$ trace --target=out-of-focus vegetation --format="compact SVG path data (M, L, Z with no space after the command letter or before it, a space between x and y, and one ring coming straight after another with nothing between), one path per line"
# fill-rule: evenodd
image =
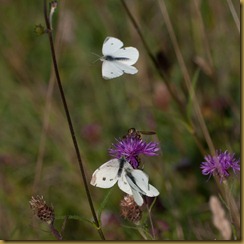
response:
M142 42L127 15L119 0L79 0L67 1L59 1L59 5L53 19L54 35L60 73L65 93L85 167L88 181L96 168L110 159L107 151L116 138L122 137L130 127L134 127L139 130L154 130L158 134L151 136L143 136L145 140L160 141L161 155L153 158L143 158L144 167L153 185L159 189L160 194L152 210L152 217L158 239L181 240L218 240L223 238L212 222L212 214L209 207L210 196L219 194L216 183L201 174L200 167L203 157L192 136L186 127L175 103L148 56ZM78 217L67 220L63 234L64 240L99 240L99 236L94 226L81 219L92 219L67 122L56 83L48 99L47 94L53 84L51 56L47 34L39 36L34 33L35 25L40 24L44 26L43 1L24 1L0 0L0 19L0 108L1 116L0 145L1 183L0 198L0 235L2 239L15 240L50 240L54 239L46 225L33 216L29 204L32 195L43 195L46 201L54 206L56 218L55 225L60 230L65 216L70 215ZM240 156L240 36L227 1L219 0L166 1L165 3L185 62L191 78L197 77L194 88L203 115L213 142L216 148L233 152ZM160 58L161 66L168 75L170 83L187 104L190 97L184 84L184 79L157 0L134 0L127 3L142 32L145 39L153 53ZM113 80L103 80L101 74L101 61L93 63L97 58L93 53L100 55L103 42L108 35L121 39L126 46L135 46L140 52L140 58L136 65L139 71L135 76L125 75ZM137 240L143 238L132 226L132 224L120 218L119 203L124 194L115 185L102 213L104 234L107 239L124 240ZM96 188L91 186L90 188L96 211L110 190ZM239 176L228 178L235 200L240 201ZM210 153L199 128L199 137L207 153ZM239 2L233 1L234 7L239 17Z

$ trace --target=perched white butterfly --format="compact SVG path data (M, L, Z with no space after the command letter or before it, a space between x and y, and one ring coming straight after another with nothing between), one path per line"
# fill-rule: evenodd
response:
M147 175L141 170L135 169L129 170L131 169L125 169L126 173L125 176L129 185L130 185L135 202L140 206L143 204L143 199L141 195L145 195L149 197L154 197L159 195L159 191L153 186L150 184L149 183L149 179Z
M103 61L102 68L102 75L104 79L110 79L115 78L120 76L124 73L131 74L135 74L139 71L133 66L132 65L136 63L139 57L139 53L137 49L133 47L123 47L123 42L116 38L112 37L107 37L103 43L102 52L104 56L99 59Z
M135 169L123 158L119 159L113 159L107 162L102 165L93 173L91 181L91 185L102 188L110 188L117 182L120 189L126 193L133 196L136 203L140 206L143 204L143 199L141 195L145 195L150 197L154 197L159 195L158 190L153 186L149 184L149 180L147 175L142 171L138 169Z

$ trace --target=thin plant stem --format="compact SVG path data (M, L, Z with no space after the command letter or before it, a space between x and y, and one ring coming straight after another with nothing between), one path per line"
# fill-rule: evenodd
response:
M40 181L43 164L43 160L46 142L47 131L49 126L49 121L51 109L51 101L54 87L55 83L55 74L53 69L51 69L51 72L48 84L48 86L45 101L45 106L43 116L43 123L38 153L36 164L35 172L35 176L33 186L33 193L35 192L38 186ZM56 50L60 49L60 40L61 34L60 36L61 31L58 31L55 41ZM59 52L60 51L56 52L59 53Z
M88 185L85 172L82 161L78 144L76 138L75 133L70 115L68 107L64 93L59 73L56 57L51 27L48 16L47 11L47 5L46 0L44 0L44 14L49 40L50 45L53 64L55 73L63 104L70 131L72 139L76 153L80 170L82 177L85 189L85 190L89 204L93 217L95 225L102 240L105 240L105 238L102 230L97 217L96 214L93 204Z
M204 26L204 21L203 23L202 15L200 9L200 2L196 0L193 1L193 2L195 9L195 10L197 17L197 21L198 25L197 25L200 30L200 32L202 36L203 43L208 61L211 68L213 71L213 61L211 53L209 44L206 33Z
M37 158L36 162L35 175L34 181L32 189L33 194L35 193L39 184L41 177L42 170L43 164L43 159L45 151L47 133L49 125L50 115L52 104L52 99L53 91L55 83L55 74L53 69L51 69L51 72L50 77L48 83L47 91L45 101L45 106L43 116L43 120L42 118L43 124L42 129L39 146ZM57 34L55 38L55 42L54 45L56 48L57 58L58 60L58 55L60 52L62 40L63 32L63 26L58 21L57 31L58 29ZM63 1L61 6L59 10L59 16L63 14L63 10L65 5L65 1ZM51 17L50 20L52 19Z
M170 94L174 100L178 105L179 109L181 110L182 114L186 114L182 105L183 103L176 94L172 87L171 87L169 82L166 76L159 66L158 62L157 61L151 51L138 25L130 11L127 5L124 0L121 0L123 6L127 14L130 19L140 38L145 48L147 53L159 74L165 83L166 86Z
M235 23L237 28L240 34L240 21L238 17L237 13L234 7L232 0L227 0L228 5L230 10Z
M167 9L165 4L163 0L158 0L159 6L162 12L162 15L164 19L167 28L173 45L175 50L178 61L185 81L185 83L189 93L192 92L193 107L197 116L199 124L204 136L209 148L210 152L211 152L213 156L215 153L215 148L209 133L203 117L198 103L196 97L194 90L192 88L190 76L186 66L181 52L175 35L171 21L169 17Z
M229 187L228 183L226 179L224 179L221 185L220 180L218 176L216 174L214 177L219 189L228 209L231 222L232 222L237 229L240 230L240 220L239 211L237 205L229 188ZM240 231L236 231L238 232Z
M148 239L142 227L140 226L139 225L137 229L140 235L141 235L144 240L148 240Z
M43 165L43 158L45 150L46 140L47 131L49 126L49 119L51 107L51 100L53 92L53 88L55 83L55 79L54 78L53 73L51 73L47 90L46 96L46 100L45 107L43 115L43 123L39 147L36 163L35 172L35 176L33 185L32 189L33 193L36 192L38 186L41 178L41 176Z
M154 225L152 219L151 211L152 207L151 207L153 204L154 206L154 204L156 200L156 198L155 198L153 203L152 204L149 208L148 201L146 204L147 209L150 223L151 227L153 240L155 240L156 236L155 235Z
M159 66L159 65L146 42L141 30L139 26L130 11L127 5L124 0L121 0L123 6L127 14L138 34L150 58L153 64L161 77L165 83L166 86L169 92L173 99L176 103L183 118L191 129L191 135L192 135L195 142L202 154L205 155L205 150L194 129L193 130L194 127L191 121L187 118L187 114L184 107L183 106L184 103L180 100L176 94L176 93L171 87L166 75Z
M55 228L53 224L51 224L49 225L50 229L50 230L54 237L58 240L62 240L63 238L61 234L62 233L58 233L60 232Z

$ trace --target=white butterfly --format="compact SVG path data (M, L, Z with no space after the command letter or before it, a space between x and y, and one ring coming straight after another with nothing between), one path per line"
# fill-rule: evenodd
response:
M145 195L150 197L154 197L159 195L158 190L153 186L149 184L149 179L147 175L142 171L138 169L135 169L123 158L119 159L112 159L102 165L93 173L91 181L91 185L102 188L111 188L118 180L118 185L121 190L130 195L133 195L135 202L141 207L143 203L143 199L141 195Z
M139 57L139 53L137 49L133 47L123 47L123 42L116 38L112 37L107 37L103 43L102 52L104 56L99 59L103 61L102 68L102 75L104 79L110 79L115 78L120 76L124 73L131 74L135 74L139 71L133 66L132 65L136 63Z

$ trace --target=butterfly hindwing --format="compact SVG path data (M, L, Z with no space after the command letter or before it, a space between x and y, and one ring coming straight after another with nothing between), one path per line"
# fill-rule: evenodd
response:
M144 202L143 198L140 193L136 190L135 191L132 187L132 193L134 200L137 204L138 206L142 206Z
M149 185L149 189L146 193L147 196L151 197L155 197L159 195L160 194L158 190L153 186L150 184Z
M108 61L104 61L102 65L102 77L105 79L109 79L118 77L122 75L123 73L123 71L113 62Z
M121 61L116 61L112 63L123 72L122 75L123 73L130 74L136 74L138 72L137 68L136 68L133 66L128 65L124 63Z

